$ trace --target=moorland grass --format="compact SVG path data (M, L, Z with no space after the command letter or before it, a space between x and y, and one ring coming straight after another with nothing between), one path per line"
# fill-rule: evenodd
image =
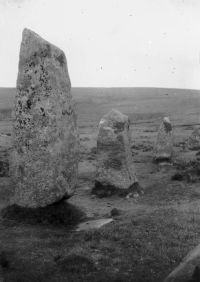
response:
M119 216L116 221L98 230L85 231L81 232L71 232L59 235L59 230L50 236L39 238L31 244L31 238L27 246L19 248L19 246L12 250L12 254L5 260L6 245L4 245L4 261L8 262L4 270L5 274L9 281L29 281L27 277L34 272L34 277L37 277L38 281L62 281L96 281L100 282L111 281L122 281L149 282L162 281L167 274L176 266L177 266L190 249L199 243L200 229L200 214L199 210L194 211L192 208L185 211L181 211L171 208L160 207L145 214L135 215L136 214ZM20 280L9 280L9 277L14 276L14 272ZM51 274L46 276L48 269Z

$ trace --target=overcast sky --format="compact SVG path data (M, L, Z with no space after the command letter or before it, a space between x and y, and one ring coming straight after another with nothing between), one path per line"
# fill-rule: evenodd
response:
M1 37L0 50L0 86L15 86L18 66L19 50L23 28L28 27L55 45L64 50L68 61L68 67L72 86L92 86L111 87L142 86L187 88L200 89L200 0L0 0L0 33Z

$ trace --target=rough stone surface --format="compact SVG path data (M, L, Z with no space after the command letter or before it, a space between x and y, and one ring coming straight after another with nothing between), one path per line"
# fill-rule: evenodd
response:
M78 149L79 145L77 128L76 123L76 117L72 100L70 79L68 74L66 58L63 51L43 39L35 33L25 28L23 32L20 52L19 65L17 84L17 92L15 101L13 135L13 150L11 156L11 162L10 171L12 178L14 190L14 195L10 202L25 207L41 207L71 196L74 192L77 183L78 163Z
M164 281L165 282L191 282L200 281L200 245L198 245L195 249L190 252L183 260L178 267L174 269Z
M97 142L97 162L96 181L97 185L101 185L106 188L107 187L111 187L121 189L129 189L133 184L137 183L137 179L135 173L130 145L129 120L127 116L123 114L116 110L112 110L101 119L99 126L99 130Z
M155 160L169 160L172 158L173 152L173 135L172 126L170 121L168 117L165 117L162 122L159 129L155 146L154 152L154 156Z
M195 128L188 140L187 147L191 150L200 150L200 131L197 127L196 130Z

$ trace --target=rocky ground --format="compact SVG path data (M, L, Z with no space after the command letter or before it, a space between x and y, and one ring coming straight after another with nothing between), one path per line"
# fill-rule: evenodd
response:
M0 153L0 205L1 209L0 228L0 256L1 274L5 281L138 281L162 281L187 253L192 248L199 243L200 233L200 191L199 187L200 177L200 170L196 157L197 151L187 150L186 142L192 131L199 123L199 110L200 100L198 91L188 91L160 89L114 89L74 89L74 95L77 106L81 145L79 172L79 182L75 195L66 203L60 203L41 209L34 210L15 207L5 207L12 192L7 167L9 155L11 126L10 109L5 110L7 104L4 98L0 104L2 111L0 129L1 134ZM141 185L144 189L144 194L131 197L120 197L113 195L109 197L98 198L91 193L94 184L96 144L99 119L112 108L116 108L128 115L131 121L132 141L132 151L137 175ZM153 163L153 148L159 124L164 116L169 116L173 126L175 141L175 152L173 162L160 164ZM77 230L78 223L93 220L110 218L114 220L98 229L93 229L96 224Z

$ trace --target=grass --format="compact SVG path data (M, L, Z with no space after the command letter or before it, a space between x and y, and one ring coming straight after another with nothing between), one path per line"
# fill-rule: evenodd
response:
M20 248L14 248L5 259L5 249L3 261L5 277L10 281L39 281L94 281L103 282L108 281L112 282L121 281L147 282L162 281L172 268L178 265L181 260L187 253L192 248L198 243L198 239L200 235L200 212L189 210L182 212L172 209L159 208L147 214L134 215L121 217L113 223L99 230L60 234L60 237L58 230L49 237L43 237L34 244L24 240L24 245ZM14 275L19 280L12 280Z

